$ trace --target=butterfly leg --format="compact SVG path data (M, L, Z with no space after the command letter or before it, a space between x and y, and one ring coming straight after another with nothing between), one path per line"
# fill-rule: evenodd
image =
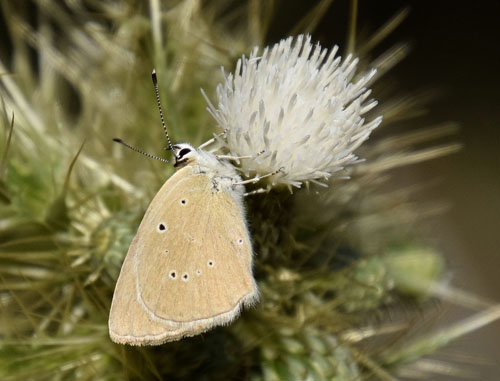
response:
M224 136L227 132L227 129L222 132L223 133L218 134L214 137L203 143L198 147L198 149L202 149L207 146L215 142L216 142L217 138L216 137L220 137Z
M263 154L266 151L262 151L254 155L241 156L223 155L216 155L216 156L218 159L229 160L237 161L241 159L253 159Z
M228 160L237 161L241 159L250 159L254 157L249 155L245 156L241 156L223 155L216 155L217 159L222 160Z
M233 182L233 186L249 184L250 183L256 183L261 180L268 177L275 175L281 172L282 173L284 173L284 167L282 167L277 170L262 176L257 176L251 179L246 180L234 183Z
M268 189L262 188L260 188L253 191L247 192L242 195L245 197L250 196L255 194L266 193L268 192Z

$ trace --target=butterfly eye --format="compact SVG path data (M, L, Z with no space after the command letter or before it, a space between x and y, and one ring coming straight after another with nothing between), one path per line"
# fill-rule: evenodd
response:
M188 148L185 148L181 150L178 154L178 155L177 159L181 159L182 157L192 151Z

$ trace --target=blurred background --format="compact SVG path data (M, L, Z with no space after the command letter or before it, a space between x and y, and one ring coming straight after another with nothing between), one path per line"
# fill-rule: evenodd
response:
M441 214L424 220L425 235L444 253L455 286L496 302L500 301L500 157L500 109L498 91L500 87L500 50L497 45L500 38L500 1L467 2L447 1L359 1L358 33L375 29L399 10L409 6L409 16L381 45L382 50L398 42L410 42L411 54L391 71L391 78L395 78L401 94L430 89L437 95L427 106L427 113L406 126L412 128L448 121L457 122L460 127L455 139L463 144L462 150L455 154L399 170L396 177L401 184L420 182L428 185L417 197L423 202L440 199L448 203L448 210ZM479 371L473 379L496 380L500 377L500 322L496 322L451 344L444 352L470 356L471 366ZM347 1L335 1L314 35L327 45L335 43L343 45L342 36L345 36L346 25L339 25L339 20L348 20L349 5ZM444 324L472 312L454 307L446 308L446 312L440 322ZM289 9L300 14L299 9ZM383 130L383 134L394 132Z

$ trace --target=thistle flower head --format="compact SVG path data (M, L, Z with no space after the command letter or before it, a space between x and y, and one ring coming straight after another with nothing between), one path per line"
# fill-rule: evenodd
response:
M271 185L299 186L304 182L318 182L329 177L358 160L353 151L363 143L383 119L378 117L367 123L363 116L377 104L374 100L366 101L371 91L365 87L375 73L375 69L353 81L358 61L349 55L342 61L341 57L335 57L338 50L336 46L329 52L318 44L313 46L310 36L299 35L296 39L290 37L267 49L259 56L259 47L254 48L249 58L243 57L238 60L234 74L224 75L225 81L217 86L218 108L209 103L209 110L225 133L226 139L223 143L232 154L243 156L261 154L253 160L245 160L240 164L245 172L265 175L283 167L283 173L273 176Z

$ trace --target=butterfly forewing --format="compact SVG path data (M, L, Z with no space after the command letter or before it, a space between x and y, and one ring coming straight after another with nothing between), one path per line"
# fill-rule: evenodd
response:
M154 317L170 323L182 323L214 318L218 315L229 313L247 296L254 293L253 279L248 264L251 260L251 248L241 212L229 192L216 190L209 176L205 174L188 174L167 191L165 204L155 210L156 200L150 205L152 210L145 218L138 233L145 241L142 250L135 252L137 281L140 301ZM157 229L161 223L165 226L164 232ZM147 239L152 234L156 239ZM236 244L243 239L243 244Z
M116 288L110 318L110 333L115 341L136 344L154 344L196 334L216 325L232 320L238 313L241 305L253 302L258 295L251 271L252 250L242 211L230 192L216 188L212 178L206 174L197 172L196 168L188 166L179 171L166 182L149 207L128 253ZM137 335L145 338L139 341L132 339ZM133 338L119 341L121 336Z

